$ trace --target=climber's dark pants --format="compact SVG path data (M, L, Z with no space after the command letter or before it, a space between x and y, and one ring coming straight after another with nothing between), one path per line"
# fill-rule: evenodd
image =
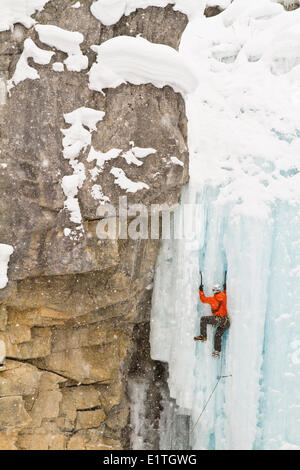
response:
M228 317L212 316L204 316L201 318L200 327L200 332L201 336L207 337L207 325L210 324L217 327L214 340L214 347L215 351L221 352L221 346L222 336L227 329L228 329L230 325L230 321Z

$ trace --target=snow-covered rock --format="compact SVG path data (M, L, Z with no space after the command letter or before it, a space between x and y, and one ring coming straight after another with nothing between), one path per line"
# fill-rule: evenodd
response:
M68 31L53 25L39 25L34 26L39 36L40 41L49 46L55 48L68 54L68 57L63 61L69 71L78 72L87 68L88 66L88 58L81 53L80 45L84 39L83 33Z
M10 93L11 89L22 81L28 79L33 79L31 80L39 79L40 77L36 69L35 69L28 64L28 59L31 58L35 61L34 62L41 65L45 65L49 63L54 53L49 51L44 50L40 48L35 44L31 38L27 38L24 43L23 51L18 62L17 63L15 71L11 79L8 83L7 88Z
M119 36L109 40L98 46L92 46L92 50L97 53L97 63L93 65L89 73L89 87L93 90L102 91L106 88L115 88L124 83L130 83L136 85L151 83L156 87L161 88L167 85L171 86L176 92L180 92L184 95L193 91L197 87L198 82L191 65L171 47L164 45L152 43L140 37Z
M146 8L150 6L159 7L165 7L169 4L174 4L174 10L178 10L186 14L191 18L196 14L204 10L204 3L198 0L97 0L92 3L91 8L92 14L106 26L116 24L123 15L127 16L139 8ZM216 5L217 1L213 4Z
M41 11L49 0L1 0L1 4L0 6L1 10L0 23L0 32L11 29L15 23L20 23L27 28L30 28L35 22L31 16L37 11Z

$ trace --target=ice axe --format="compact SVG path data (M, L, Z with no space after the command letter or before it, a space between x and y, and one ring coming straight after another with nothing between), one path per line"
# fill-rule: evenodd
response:
M202 273L203 272L199 271L200 275L200 284L199 289L202 290L203 290L203 280Z

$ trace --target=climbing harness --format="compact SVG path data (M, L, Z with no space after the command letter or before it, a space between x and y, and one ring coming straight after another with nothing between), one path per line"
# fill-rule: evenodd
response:
M194 425L191 431L191 433L192 435L203 414L207 406L215 392L222 378L223 379L228 377L232 377L232 375L228 375L224 376L222 375L223 365L223 355L221 352L221 362L220 375L210 395L203 408Z

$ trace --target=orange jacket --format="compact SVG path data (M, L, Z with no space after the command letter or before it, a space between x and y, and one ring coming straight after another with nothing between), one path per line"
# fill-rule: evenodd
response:
M216 294L212 297L207 297L205 296L203 291L199 290L200 298L201 302L203 303L207 303L211 305L212 314L216 316L220 316L223 317L228 316L227 309L227 300L226 291Z

